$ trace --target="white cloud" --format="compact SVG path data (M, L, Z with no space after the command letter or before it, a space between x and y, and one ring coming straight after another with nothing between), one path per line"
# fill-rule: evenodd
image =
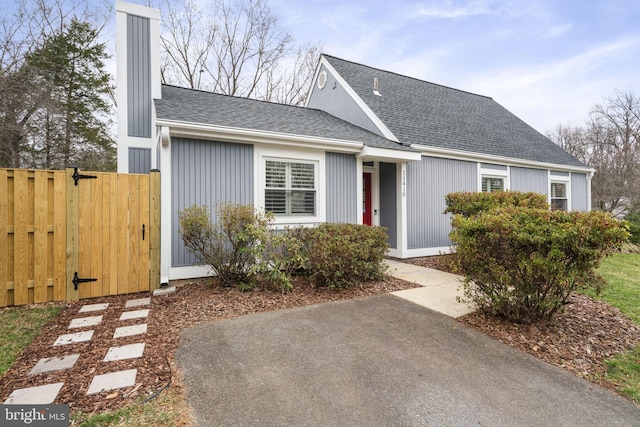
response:
M444 4L438 5L423 6L418 9L418 15L427 17L452 19L463 17L482 15L490 13L491 9L486 1L476 0L477 1L472 1L460 6L454 5L452 1L446 1Z

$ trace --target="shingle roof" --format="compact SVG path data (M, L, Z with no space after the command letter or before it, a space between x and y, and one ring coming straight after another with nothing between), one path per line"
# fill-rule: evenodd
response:
M450 149L541 162L575 166L586 166L490 98L458 90L348 61L327 55L323 55L331 65L401 142L405 144L417 144L444 149ZM374 77L378 79L380 96L374 95L373 90Z
M406 151L415 151L340 119L325 112L318 110L224 95L166 85L162 85L162 99L155 100L157 118L186 122L243 128L296 135L301 135L361 142L372 147L385 148Z

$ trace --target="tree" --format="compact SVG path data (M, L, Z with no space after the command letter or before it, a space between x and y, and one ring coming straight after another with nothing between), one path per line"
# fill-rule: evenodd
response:
M591 112L590 118L585 127L572 128L560 126L552 133L548 134L549 138L583 162L596 170L592 180L592 208L622 215L640 210L640 98L631 92L619 92L614 96L606 99L605 103L596 105Z
M110 76L105 70L104 59L108 58L104 44L97 42L97 31L88 23L79 21L74 18L65 30L49 37L41 48L27 55L25 63L33 71L34 77L46 95L36 114L38 126L31 132L36 163L41 163L47 168L63 168L72 163L87 169L113 169L115 154L114 142L108 131L110 107L107 100L112 91ZM96 153L104 157L104 161L97 161L95 156L86 156L90 153Z
M320 48L310 44L294 49L291 35L278 25L277 18L272 15L268 6L263 0L213 0L207 4L210 9L204 10L196 0L187 0L181 8L168 0L163 0L163 5L166 10L162 23L161 42L163 50L162 82L231 95L300 105L304 102L308 85L313 75L316 58Z
M71 21L90 23L96 39L107 21L105 16L112 15L113 4L107 0L98 0L90 4L85 0L16 0L12 12L0 16L0 125L3 130L0 134L0 167L64 167L59 158L70 157L56 151L60 145L56 141L60 139L60 100L55 97L60 91L56 91L46 64L37 64L34 58L42 57L43 48L51 50L53 39L67 32L71 26ZM115 163L115 154L100 149L101 163ZM103 122L105 129L109 124L99 107L97 111L89 110L88 114L93 115ZM82 153L83 165L96 163L87 162L92 150ZM109 97L105 95L105 103L110 104Z

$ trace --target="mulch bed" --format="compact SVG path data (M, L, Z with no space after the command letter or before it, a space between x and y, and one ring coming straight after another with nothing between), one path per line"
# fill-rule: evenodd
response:
M296 283L294 291L286 294L257 290L243 293L234 288L224 288L212 285L212 281L196 281L179 286L174 294L152 297L150 307L150 311L148 319L136 319L124 322L118 320L127 300L145 297L149 293L97 298L66 304L55 320L46 326L42 334L28 346L0 380L0 402L4 400L16 389L60 382L65 383L55 403L68 403L72 413L80 411L90 413L119 408L143 398L152 397L170 385L181 393L181 381L175 365L174 353L179 341L180 329L198 324L254 313L362 297L417 287L413 284L392 277L384 281L370 283L364 286L342 291L335 291L314 288L302 282ZM94 375L137 368L136 386L87 396L86 392ZM29 372L41 358L67 355L80 352L80 357L72 369L29 376ZM143 357L136 359L102 362L110 346L137 343L146 342ZM60 335L93 328L94 334L91 342L53 347L53 343ZM145 323L149 326L146 334L116 339L112 338L116 327ZM103 321L96 327L73 330L67 330L71 319L103 314ZM82 305L107 302L109 306L105 312L77 313Z

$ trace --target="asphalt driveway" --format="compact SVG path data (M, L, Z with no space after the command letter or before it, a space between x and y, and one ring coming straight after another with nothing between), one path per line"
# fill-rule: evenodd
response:
M177 354L178 365L184 374L187 396L198 426L407 426L447 425L472 426L640 426L640 407L610 392L469 329L448 317L391 295L366 298L245 316L184 330Z

